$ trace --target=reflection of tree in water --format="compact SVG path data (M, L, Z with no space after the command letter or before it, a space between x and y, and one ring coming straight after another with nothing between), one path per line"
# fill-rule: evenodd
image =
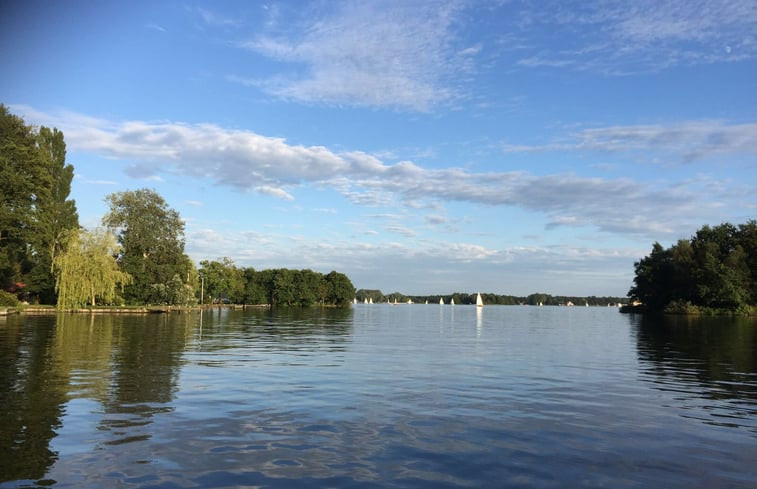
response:
M17 316L4 319L5 323L0 330L0 481L24 479L41 479L57 458L57 454L50 450L49 446L57 428L61 426L61 418L66 400L67 372L60 369L52 353L56 331L54 317Z
M350 339L353 325L353 312L351 308L251 308L244 310L209 310L202 314L202 349L208 351L230 348L247 347L267 347L282 351L293 350L314 350L343 351Z
M156 315L133 317L110 316L110 320L115 321L113 325L112 378L107 398L102 400L106 414L100 422L101 429L110 429L117 438L110 440L109 445L150 438L150 433L146 429L141 431L134 428L150 425L153 414L172 411L171 403L176 390L181 356L194 323L191 315L176 315Z
M640 316L635 319L637 327L638 358L651 368L646 372L653 374L655 383L668 390L678 384L696 388L698 395L710 398L734 401L740 406L733 412L737 417L757 415L757 383L755 379L757 372L757 321L751 318L697 317L685 316Z

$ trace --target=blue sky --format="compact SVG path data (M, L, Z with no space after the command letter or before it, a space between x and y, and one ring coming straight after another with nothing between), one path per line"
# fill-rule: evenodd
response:
M83 226L96 227L107 210L103 198L109 193L146 187L156 189L186 221L186 251L195 261L229 256L238 266L304 268L344 271L357 287L416 294L484 291L508 294L625 295L633 280L633 262L648 253L654 240L666 245L691 236L702 224L742 223L757 216L757 2L753 1L464 1L164 2L2 2L0 12L0 101L28 122L62 129L76 173L72 188Z

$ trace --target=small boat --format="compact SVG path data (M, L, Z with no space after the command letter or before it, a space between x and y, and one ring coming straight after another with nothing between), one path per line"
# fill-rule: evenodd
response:
M455 303L453 297L450 302L450 305L453 305L454 307Z
M443 298L440 298L439 303L440 305L444 305L445 304Z
M483 307L483 301L481 296L480 293L477 293L476 300L476 306L479 307Z

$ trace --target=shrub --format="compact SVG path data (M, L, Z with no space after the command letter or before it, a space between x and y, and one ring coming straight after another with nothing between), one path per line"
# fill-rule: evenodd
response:
M19 305L19 302L17 298L14 294L4 291L0 290L0 307L15 307Z
M664 312L667 314L679 314L690 315L701 314L702 312L698 306L691 304L691 302L686 300L673 300L665 307Z

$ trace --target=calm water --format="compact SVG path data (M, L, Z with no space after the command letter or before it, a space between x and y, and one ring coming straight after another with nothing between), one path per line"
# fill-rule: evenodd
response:
M619 314L615 308L499 307L358 305L348 310L266 311L220 311L182 315L16 317L0 318L0 487L149 488L332 487L464 487L757 488L757 323L747 320L652 320Z

